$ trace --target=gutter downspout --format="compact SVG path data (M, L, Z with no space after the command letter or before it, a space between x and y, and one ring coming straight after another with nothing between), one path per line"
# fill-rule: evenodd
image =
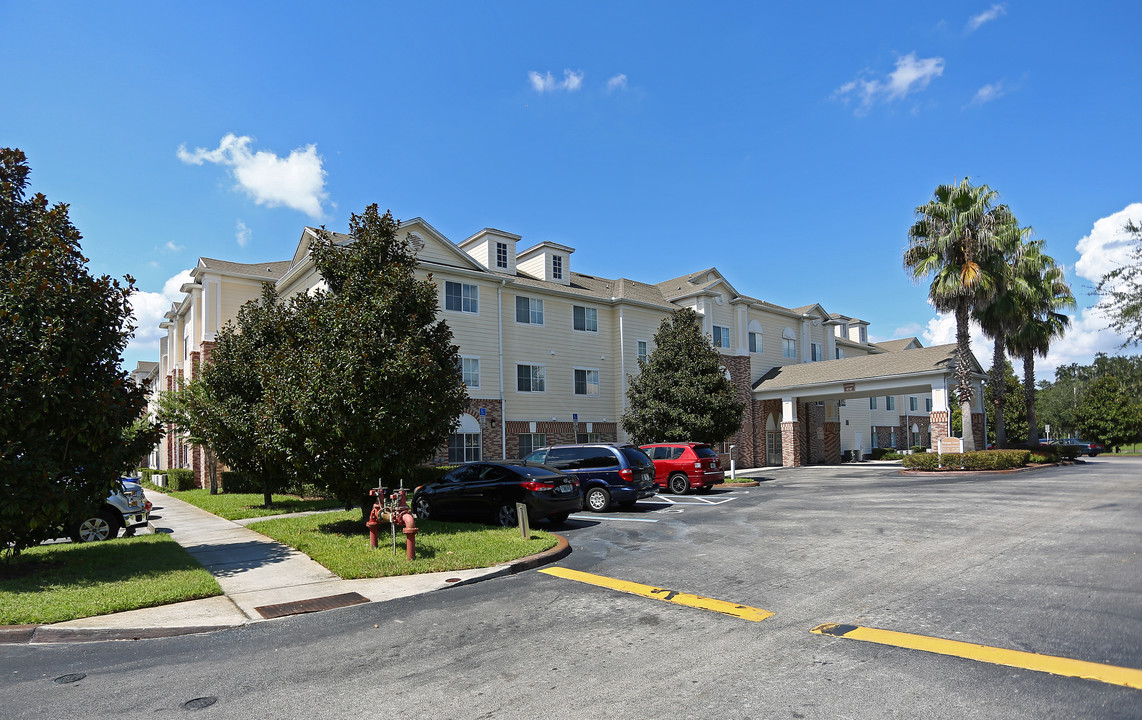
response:
M620 371L622 379L620 385L621 392L620 407L620 415L618 425L618 431L623 433L621 418L625 413L627 400L626 396L627 384L627 375L625 371L625 335L624 308L620 304L619 320L620 342Z
M506 402L504 390L504 374L503 367L504 361L503 338L502 301L502 291L506 284L507 280L503 279L500 286L497 290L498 314L498 342L499 364L499 393L501 404L501 459L506 460Z

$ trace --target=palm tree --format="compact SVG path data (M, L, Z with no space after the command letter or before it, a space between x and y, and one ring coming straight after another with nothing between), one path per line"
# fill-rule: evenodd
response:
M1012 215L1009 223L1001 228L997 235L998 248L989 259L989 271L996 279L996 291L988 305L974 308L972 316L987 336L993 340L993 355L989 378L994 406L993 416L997 447L1006 448L1005 420L1006 392L1005 368L1007 336L1019 326L1021 308L1018 301L1028 296L1030 291L1024 273L1019 269L1026 255L1025 238L1031 234L1031 228L1022 228Z
M916 221L909 230L909 244L904 253L904 269L917 281L924 277L933 276L928 299L939 312L953 312L956 322L956 375L964 422L964 450L975 450L971 408L975 393L972 384L972 359L969 336L969 321L972 308L986 306L996 293L995 257L1000 251L997 236L1001 228L1011 222L1011 213L1005 205L994 205L999 195L986 185L974 186L965 178L958 184L939 186L928 203L915 209Z
M1021 321L1007 339L1007 348L1013 355L1022 358L1024 373L1024 391L1027 408L1028 444L1033 448L1038 445L1038 433L1035 415L1035 378L1034 374L1035 356L1045 357L1053 340L1063 337L1071 319L1061 310L1075 308L1075 300L1061 268L1057 266L1052 258L1044 253L1042 239L1028 243L1020 271L1030 293L1020 301Z

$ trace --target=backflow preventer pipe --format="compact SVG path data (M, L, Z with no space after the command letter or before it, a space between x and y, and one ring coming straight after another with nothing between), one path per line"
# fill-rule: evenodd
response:
M378 545L378 528L382 522L388 523L395 527L401 527L406 539L406 558L412 561L415 557L415 536L418 530L415 525L415 517L407 504L405 491L402 489L388 497L389 502L385 502L384 487L369 489L369 494L376 497L376 501L373 507L366 525L370 534L370 547L376 549Z

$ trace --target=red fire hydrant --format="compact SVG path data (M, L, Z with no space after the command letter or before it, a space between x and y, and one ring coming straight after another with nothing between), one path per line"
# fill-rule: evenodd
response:
M406 539L406 556L409 561L415 558L415 536L417 532L415 525L415 517L407 504L405 491L402 489L388 497L389 502L385 502L385 490L382 486L369 491L370 495L376 497L376 501L373 507L366 525L370 534L370 547L374 549L378 546L378 528L383 521L395 526L400 526Z

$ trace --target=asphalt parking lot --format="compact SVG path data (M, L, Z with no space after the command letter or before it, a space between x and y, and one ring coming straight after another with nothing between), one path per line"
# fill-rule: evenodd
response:
M894 469L836 467L775 471L759 487L668 499L566 523L574 553L551 567L414 598L290 618L206 636L58 648L0 647L0 666L12 669L0 690L0 707L20 708L20 717L155 715L204 694L217 698L210 717L341 717L399 706L422 717L473 718L675 718L708 717L743 718L1142 718L1142 691L1132 686L1130 672L1142 667L1142 460L1100 457L1080 465L1013 474L904 477ZM95 681L64 688L50 678L83 670ZM1045 655L1071 663L1041 670L1025 662ZM976 660L960 651L981 646L994 654ZM1104 668L1126 668L1118 678Z

